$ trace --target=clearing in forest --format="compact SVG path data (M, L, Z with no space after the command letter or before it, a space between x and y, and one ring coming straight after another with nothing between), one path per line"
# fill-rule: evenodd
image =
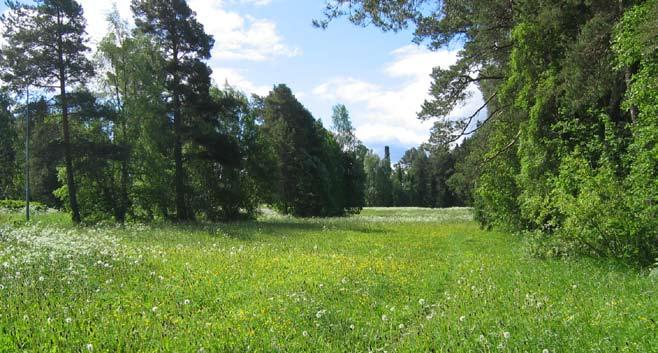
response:
M508 233L480 230L467 209L390 209L365 209L361 215L342 218L301 220L268 214L255 221L224 224L99 226L76 229L60 221L67 215L43 215L49 221L29 226L19 226L6 215L0 225L0 352L205 352L538 352L654 352L658 350L658 278L613 263L584 259L540 260L525 255L522 240Z

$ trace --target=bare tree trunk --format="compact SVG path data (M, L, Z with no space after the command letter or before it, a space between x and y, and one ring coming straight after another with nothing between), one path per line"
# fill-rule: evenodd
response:
M174 116L174 134L175 142L174 149L175 171L174 179L176 212L176 218L179 220L188 220L191 218L186 204L185 195L185 179L182 154L182 130L181 103L179 93L180 80L175 72L174 77L173 102L174 108L173 114ZM175 70L178 70L178 52L175 44L174 46L173 57Z
M62 67L60 70L61 79L60 77L60 94L62 114L62 119L63 137L65 160L67 186L69 198L69 202L72 214L72 221L77 224L81 222L81 218L77 198L77 192L75 183L71 148L69 127L68 106L65 83L64 70Z

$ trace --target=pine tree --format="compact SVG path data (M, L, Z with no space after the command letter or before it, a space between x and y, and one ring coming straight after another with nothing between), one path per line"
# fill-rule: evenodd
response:
M174 155L175 171L174 180L176 215L178 220L191 220L194 215L188 204L188 200L183 153L187 127L191 125L192 116L199 114L204 102L209 102L210 75L212 70L202 61L210 58L210 51L214 44L214 39L204 32L203 25L198 22L194 13L184 0L133 0L132 5L137 28L144 33L152 36L159 45L166 62L165 70L167 75L166 83L169 105L168 111L173 120L174 138Z
M78 206L69 120L68 89L73 85L83 83L93 74L93 67L86 56L87 48L86 22L81 5L73 0L39 0L33 5L22 4L14 1L7 2L10 11L1 17L5 28L4 37L7 43L2 49L0 60L0 69L4 80L9 82L15 87L26 85L33 85L46 90L57 90L59 94L59 106L60 110L69 205L72 213L72 219L76 224L81 221L80 212Z

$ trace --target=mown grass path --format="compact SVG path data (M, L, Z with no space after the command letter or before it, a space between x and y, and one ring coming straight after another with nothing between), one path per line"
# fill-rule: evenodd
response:
M525 256L520 239L506 233L481 231L471 220L467 209L431 210L415 209L366 209L362 215L348 218L302 220L271 216L255 222L177 226L168 225L82 228L75 229L60 225L21 227L0 224L0 352L246 352L581 352L658 352L658 279L615 264L591 260L540 260Z

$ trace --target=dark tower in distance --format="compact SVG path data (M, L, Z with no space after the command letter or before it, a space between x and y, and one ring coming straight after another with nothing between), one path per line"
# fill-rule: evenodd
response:
M390 150L389 146L385 146L385 154L384 159L387 160L390 164Z

